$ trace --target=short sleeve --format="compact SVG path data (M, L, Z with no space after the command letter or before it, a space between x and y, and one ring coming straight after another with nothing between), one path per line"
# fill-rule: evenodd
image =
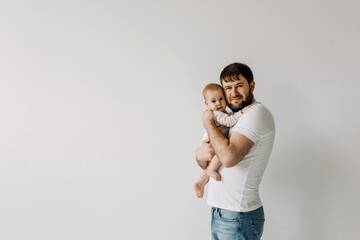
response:
M238 121L236 125L231 129L231 133L233 132L237 132L245 136L250 139L254 144L261 138L265 135L274 131L274 123L273 118L270 112L266 108L261 105L255 105L246 111L241 117Z

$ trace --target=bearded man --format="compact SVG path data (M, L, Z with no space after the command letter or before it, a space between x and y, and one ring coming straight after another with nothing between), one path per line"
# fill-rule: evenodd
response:
M218 157L222 164L219 170L222 180L218 182L211 178L208 185L208 195L207 202L212 208L211 232L213 240L260 239L262 235L265 221L263 206L259 194L259 186L271 153L275 135L275 124L271 112L261 103L255 100L253 93L255 88L252 71L246 64L238 63L233 63L224 68L220 76L220 80L228 106L234 113L240 111L245 107L251 105L248 111L244 112L236 124L230 128L228 138L224 137L216 127L213 112L209 110L205 110L201 119L210 139L204 141L196 151L196 161L204 170L214 155Z

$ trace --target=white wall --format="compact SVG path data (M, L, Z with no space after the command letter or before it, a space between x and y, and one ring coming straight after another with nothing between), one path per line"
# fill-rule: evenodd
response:
M194 162L194 152L202 138L201 113L204 109L201 91L205 84L218 81L220 72L226 65L235 61L247 63L253 70L256 82L255 97L273 111L277 127L277 135L272 155L262 183L261 192L266 214L264 240L356 239L359 234L359 151L360 119L359 102L360 32L359 1L163 1L0 1L0 239L15 240L34 239L210 239L210 210L205 201L196 199L192 186L201 171Z

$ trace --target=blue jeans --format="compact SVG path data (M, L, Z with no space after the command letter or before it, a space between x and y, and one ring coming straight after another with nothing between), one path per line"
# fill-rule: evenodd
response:
M212 207L212 219L211 224L212 240L260 240L263 232L264 222L265 220L263 206L257 209L249 212L236 212L228 210Z

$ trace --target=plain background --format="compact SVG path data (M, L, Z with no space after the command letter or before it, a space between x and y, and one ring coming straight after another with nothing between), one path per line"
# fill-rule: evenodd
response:
M208 83L218 81L221 70L231 62L244 62L252 68L256 80L255 97L271 110L276 121L277 132L274 147L261 187L261 194L266 214L264 240L318 240L359 239L360 194L359 189L360 83L360 26L360 1L212 1L109 1L18 1L0 1L0 239L12 240L115 239L210 239L210 206L195 197L193 185L201 172L194 159L194 152L202 139L201 113L205 108L201 94L202 88Z

